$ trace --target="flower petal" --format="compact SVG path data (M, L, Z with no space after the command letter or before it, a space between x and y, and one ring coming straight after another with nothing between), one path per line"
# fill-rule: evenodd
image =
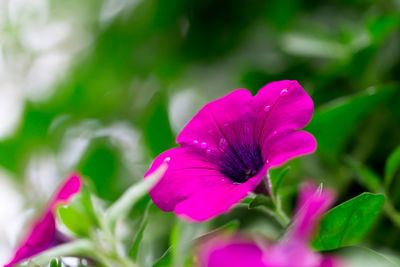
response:
M263 260L267 267L289 267L293 266L300 267L319 267L322 257L317 253L312 251L309 247L307 243L299 242L294 241L296 240L287 240L282 242L278 243L273 246L267 251L265 252ZM294 260L296 260L296 264L292 265Z
M72 196L79 192L81 188L81 180L79 176L75 174L73 174L66 180L49 203L47 207L44 211L42 217L32 224L31 228L28 234L16 251L13 258L11 260L5 267L10 267L19 262L33 256L54 246L58 245L62 241L58 239L67 240L57 232L54 211L57 205L68 202Z
M308 242L315 228L317 223L323 214L323 213L327 211L333 203L335 199L335 195L333 191L326 189L322 190L322 187L318 188L316 185L311 182L306 182L302 187L300 191L299 200L298 199L299 204L298 209L295 216L289 236L292 240L299 240L302 242Z
M55 206L64 203L68 203L71 197L80 191L82 186L82 181L78 174L73 174L69 176L69 177L63 184L53 198L50 203L50 209L54 209Z
M262 260L263 258L263 250L255 243L251 241L235 240L234 238L218 237L218 236L209 241L201 247L198 254L200 265L202 267L241 267L245 266L260 267L266 267Z
M296 131L288 130L276 134L276 135L269 138L264 144L262 148L262 152L263 158L269 162L268 164L272 167L277 167L283 164L292 158L304 155L309 154L315 151L317 146L315 138L307 132L303 131Z
M206 160L195 152L182 148L174 148L163 153L156 158L146 176L156 170L164 161L168 161L168 168L162 178L150 192L150 195L156 205L161 209L168 212L173 210L179 215L194 221L206 220L229 210L235 204L245 197L248 193L254 189L265 173L265 170L259 172L259 174L242 184L235 184L222 173L219 170L217 165Z
M198 191L178 204L175 209L176 214L191 221L203 221L227 212L232 208L232 206L239 202L247 196L249 192L253 191L257 184L262 179L263 175L258 174L257 176L253 177L246 182L241 184L224 183L224 184L217 183Z
M15 253L13 259L4 267L12 266L17 263L21 261L39 253L47 249L51 246L56 230L55 220L54 216L52 212L47 212L42 218L34 223L31 229L29 234L22 244Z
M190 144L195 140L201 143L204 142L212 146L217 147L222 137L226 139L226 129L231 129L230 124L239 120L243 117L243 113L250 109L250 105L252 97L249 91L242 89L238 89L219 99L213 101L204 106L181 131L176 140L178 144Z
M262 88L260 90L254 98L253 110L256 117L255 120L256 123L255 128L256 138L261 145L263 145L263 140L265 140L273 133L289 129L293 130L303 128L311 119L313 111L313 101L307 94L297 81L284 80L284 81L273 82L268 84Z

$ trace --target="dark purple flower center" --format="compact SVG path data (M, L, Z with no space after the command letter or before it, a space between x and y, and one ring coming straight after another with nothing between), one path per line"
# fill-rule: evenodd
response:
M223 153L220 153L217 163L222 173L235 183L244 183L260 171L264 164L259 146L254 144L227 144L224 149Z

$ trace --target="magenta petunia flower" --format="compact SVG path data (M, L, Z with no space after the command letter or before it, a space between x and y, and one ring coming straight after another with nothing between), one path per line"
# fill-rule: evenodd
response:
M235 204L242 200L249 192L254 191L261 181L265 178L265 185L269 185L267 172L269 168L279 166L294 157L311 153L316 150L316 142L313 136L306 132L297 130L302 128L310 121L313 110L313 102L297 81L280 81L270 83L265 86L253 97L250 92L244 89L238 89L227 95L204 106L184 128L176 138L181 147L171 149L158 156L154 161L147 175L155 170L165 161L169 161L169 167L159 183L150 191L150 195L156 205L161 209L168 212L173 211L178 215L194 221L206 220L226 212Z
M325 211L333 204L334 198L334 193L329 190L323 190L319 189L313 184L309 182L302 187L299 198L298 208L292 224L288 231L287 235L279 242L275 244L269 244L264 240L244 239L243 237L221 236L214 237L200 247L198 256L200 266L205 267L222 267L226 266L233 267L251 266L260 267L340 267L344 266L343 262L338 258L330 256L324 256L311 250L309 244L310 240L319 220Z
M79 192L82 186L82 180L78 175L74 174L69 177L50 201L48 205L41 215L31 226L29 233L16 250L14 256L8 264L4 265L4 267L9 267L53 247L71 240L70 238L64 235L56 229L56 216L55 211L57 206L68 203L72 196Z

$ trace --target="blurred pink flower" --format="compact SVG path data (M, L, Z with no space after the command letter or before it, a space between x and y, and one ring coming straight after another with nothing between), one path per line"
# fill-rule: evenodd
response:
M198 254L200 267L241 267L245 266L260 267L342 267L343 263L340 259L330 256L324 256L316 252L312 251L309 245L310 240L319 220L325 211L333 204L334 198L334 193L329 190L322 190L309 182L302 187L299 198L297 211L292 224L288 231L286 236L279 242L275 244L268 244L265 240L247 239L240 237L224 236L218 235L205 242L200 248Z
M73 174L67 179L50 201L48 205L41 215L30 227L29 233L16 250L14 256L8 264L4 265L4 267L9 267L53 247L71 240L70 238L64 235L56 229L56 217L55 212L57 206L68 203L72 196L79 192L81 190L82 182L81 178L77 174Z
M267 172L270 167L276 167L297 156L312 153L316 148L316 142L313 136L306 132L297 130L302 128L310 121L313 110L313 102L297 81L286 81L268 83L253 97L250 92L244 89L238 89L227 95L204 106L184 128L180 133L176 140L180 147L171 149L161 154L157 157L146 175L150 174L164 162L169 162L169 167L159 183L150 191L150 195L157 206L164 211L173 211L178 215L193 221L203 221L226 212L235 204L244 198L259 185L260 190L270 190ZM265 184L260 182L265 178Z

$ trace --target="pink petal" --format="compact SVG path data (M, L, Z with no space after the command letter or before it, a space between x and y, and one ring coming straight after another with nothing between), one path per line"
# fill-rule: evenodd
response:
M50 248L59 244L61 240L58 240L54 211L57 205L64 203L68 203L72 196L79 192L81 188L81 179L75 174L69 177L63 184L50 202L46 209L44 211L42 217L32 224L31 228L27 236L16 251L12 260L4 267L10 267L19 262L35 255Z
M317 146L315 138L307 132L302 131L298 131L286 130L278 133L274 136L269 137L269 139L265 141L264 145L262 148L262 155L264 159L268 160L268 164L272 167L277 167L283 164L292 158L312 153L316 150L316 146Z
M55 206L64 203L68 203L71 197L80 191L82 186L82 181L78 174L72 174L63 184L50 202L50 209L54 209Z
M319 266L320 267L344 267L348 265L341 259L337 257L333 256L325 256L322 260Z
M146 176L150 173L154 172L164 161L168 161L168 168L162 178L150 192L150 195L156 205L161 209L165 211L174 211L181 216L194 221L206 220L228 211L231 207L242 199L245 198L248 192L252 191L265 174L266 170L260 171L258 175L241 184L235 184L221 173L216 165L207 161L201 156L182 148L174 148L163 153L156 158Z
M263 140L266 140L269 136L275 132L279 132L288 129L293 130L303 128L311 119L313 111L313 101L307 94L297 81L284 80L284 81L273 82L268 84L262 88L260 90L254 98L253 110L256 117L256 124L255 129L258 136L257 139L259 143L263 144Z
M238 121L243 117L243 113L249 110L252 97L249 91L242 89L238 89L217 100L215 100L209 103L202 108L183 129L177 137L177 143L184 144L190 144L195 140L201 143L205 142L213 147L217 147L221 138L227 138L226 131L231 128L231 124Z
M312 251L310 249L306 243L298 242L291 240L287 240L287 242L282 242L272 246L269 250L265 252L263 260L267 267L319 267L320 262L322 257L319 254Z
M315 229L316 225L323 214L325 212L329 209L334 202L335 198L334 192L328 189L317 188L316 185L311 182L307 182L309 183L304 184L300 191L299 201L298 201L300 205L294 219L291 230L288 237L293 240L300 240L306 243L308 242L312 234Z
M55 220L54 216L52 212L47 212L42 218L34 223L31 229L29 234L25 240L15 253L13 259L4 267L12 266L17 263L21 261L37 254L49 248L53 240L56 231Z
M217 237L202 245L198 254L199 262L201 267L241 267L245 266L260 267L266 267L262 260L263 256L263 251L255 242L223 237Z

